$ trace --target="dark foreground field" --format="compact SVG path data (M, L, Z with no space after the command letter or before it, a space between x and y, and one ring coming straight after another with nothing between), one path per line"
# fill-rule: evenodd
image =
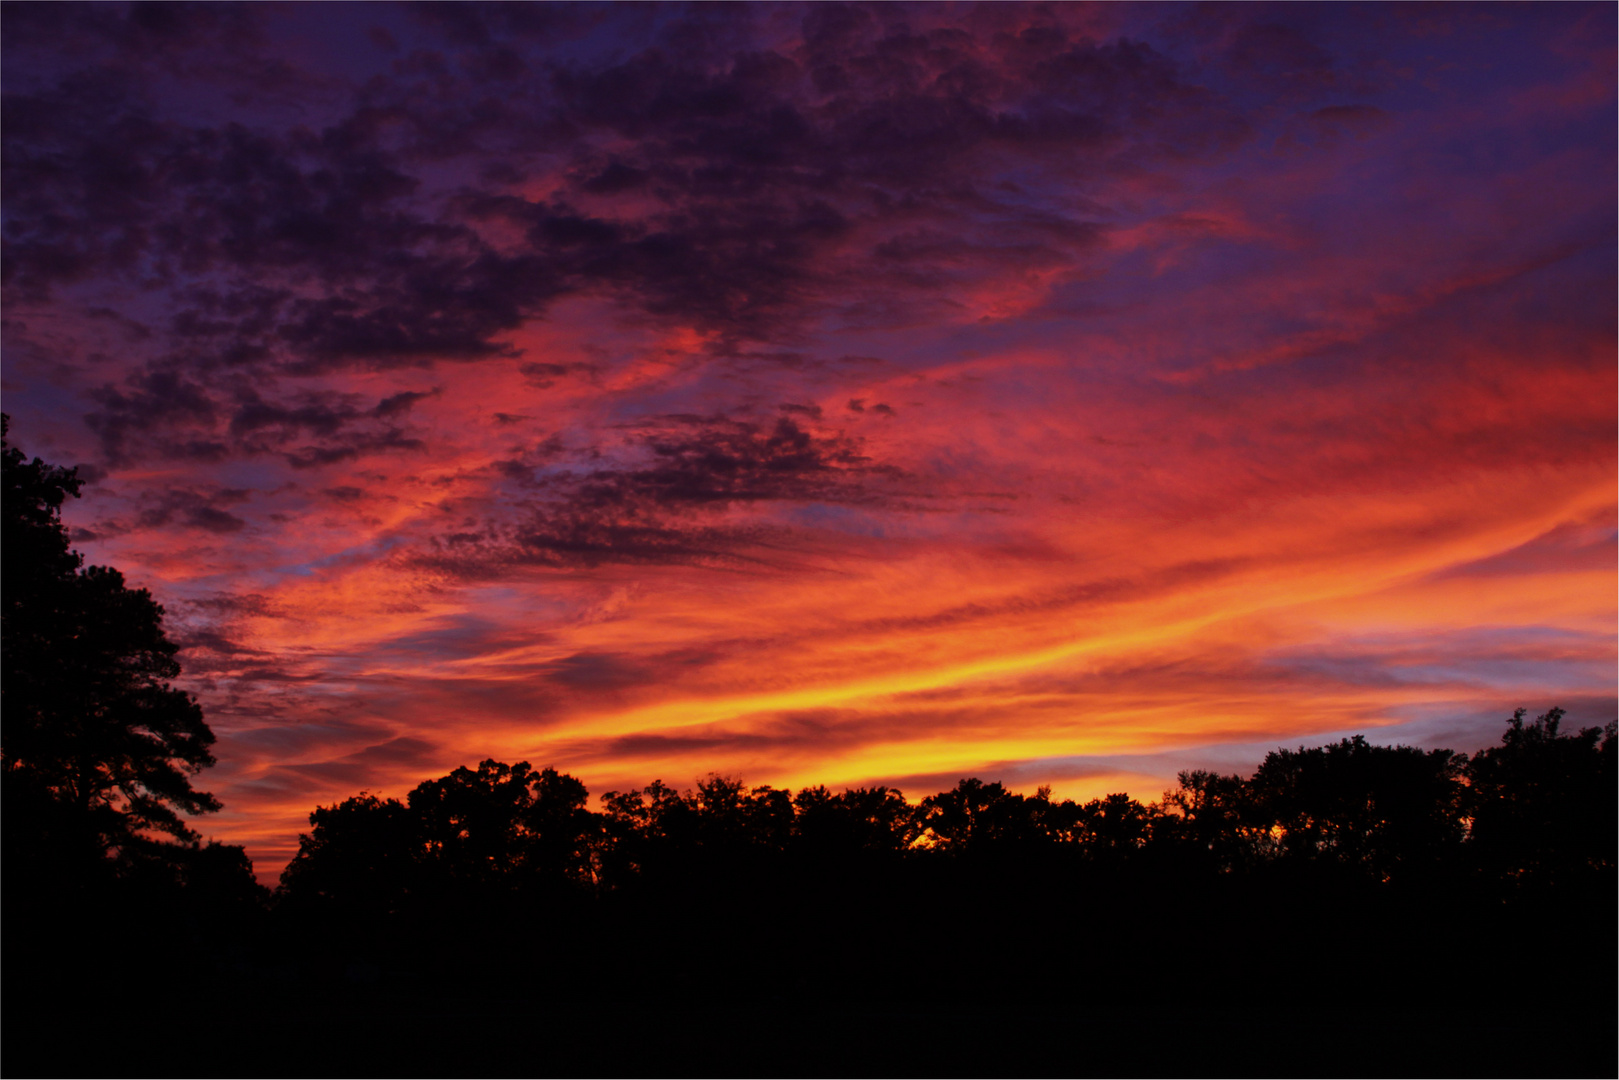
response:
M279 911L198 935L159 913L107 913L79 940L12 948L7 956L4 1061L6 1075L210 1076L629 1075L1014 1075L1615 1076L1616 1066L1615 938L1612 894L1526 897L1509 904L1454 892L1392 895L1346 883L1275 881L1191 891L1165 881L1006 880L940 872L861 895L774 878L688 889L681 900L635 896L609 906L563 900L524 911L457 911L454 920L313 926Z
M1077 1010L1071 1009L828 1008L808 1013L745 1006L623 1011L522 999L446 999L433 1005L290 1003L248 999L187 1011L181 1045L152 1045L153 1027L167 1029L180 1018L127 1015L111 1023L86 1015L28 1028L29 1050L7 1049L7 1075L202 1076L587 1076L599 1075L831 1076L1613 1076L1615 1034L1612 1008L1521 1009L1505 1024L1495 1010L1355 1008Z

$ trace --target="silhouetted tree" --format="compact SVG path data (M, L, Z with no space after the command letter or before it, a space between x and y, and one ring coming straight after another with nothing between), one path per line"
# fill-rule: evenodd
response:
M616 889L638 876L678 879L707 888L742 873L754 873L783 854L793 840L796 817L791 792L766 785L749 789L738 780L712 773L691 790L680 792L657 780L640 790L607 792L603 797L603 844L598 853L604 884Z
M211 841L200 844L157 843L146 846L138 856L121 869L124 882L132 887L126 893L150 906L161 905L168 909L168 914L182 919L191 931L229 929L262 914L267 891L256 882L251 861L241 846Z
M405 803L365 793L330 807L317 807L310 815L311 832L301 835L299 850L282 875L282 896L296 905L329 905L341 910L396 914L428 903L442 905L565 885L583 885L591 882L601 820L584 807L589 794L579 780L550 768L536 771L525 761L512 765L486 759L477 769L459 768L444 777L425 781L410 792Z
M595 830L594 817L584 809L589 792L577 780L548 768L537 772L525 761L512 766L486 759L476 771L461 767L441 779L422 782L408 797L410 814L421 844L422 862L444 886L516 888L534 878L582 881L589 879L591 838Z
M1117 859L1141 851L1153 838L1155 825L1161 812L1121 793L1112 793L1101 799L1091 801L1078 808L1077 819L1083 830L1079 840L1093 858Z
M215 739L193 697L169 685L181 672L162 624L164 611L145 590L129 589L116 569L82 566L82 557L71 548L59 514L64 498L80 494L76 473L33 460L0 438L3 461L3 585L3 680L0 684L6 839L11 860L41 858L79 864L109 855L135 857L158 832L192 845L197 838L181 816L218 810L214 796L192 789L190 777L215 762L209 750Z
M690 844L693 827L693 799L655 779L644 789L635 789L625 792L609 791L602 796L604 839L597 857L604 883L610 887L621 887L643 873L659 873L675 858L672 853Z
M1204 769L1178 773L1179 788L1166 793L1158 805L1161 812L1157 837L1161 842L1183 848L1188 857L1225 872L1251 865L1271 848L1271 839L1268 826L1259 826L1252 808L1248 783L1240 775L1222 775Z
M1454 855L1465 834L1462 774L1467 758L1452 751L1372 745L1359 735L1326 747L1270 752L1249 783L1250 823L1273 838L1278 854L1284 858L1317 860L1360 869L1380 878L1435 866Z
M1517 985L1558 984L1601 995L1612 964L1591 960L1612 896L1589 889L1520 890L1513 919L1501 920L1501 894L1469 870L1468 855L1540 840L1584 804L1552 794L1555 788L1612 793L1612 738L1560 735L1553 718L1512 726L1505 746L1470 766L1462 754L1370 745L1364 738L1270 754L1251 779L1193 771L1153 806L1117 793L1081 804L969 778L914 805L890 788L786 791L711 773L686 791L656 781L639 790L607 793L593 815L575 778L491 760L420 784L404 802L363 796L317 810L283 881L279 917L319 980L330 980L355 962L399 974L390 984L547 1001L616 1001L648 970L680 971L690 1001L771 1011L855 1001L881 1009L976 1010L986 1005L1103 1010L1164 990L1159 972L1198 973L1192 1000L1248 1007L1305 1000L1335 1007L1368 1000L1424 1004ZM1569 859L1548 855L1525 871L1506 860L1507 880L1545 880ZM1433 948L1435 925L1480 949ZM1008 958L1032 969L1007 983ZM1474 793L1462 781L1464 767L1479 777Z
M801 790L793 799L796 836L799 848L820 858L837 857L848 858L855 855L895 857L910 848L920 832L915 808L906 802L901 791L885 787L850 789L835 795L823 786Z
M959 854L1025 847L1049 839L1041 820L1040 807L1030 805L1024 796L1008 792L1000 782L984 783L975 777L959 781L956 789L924 798L918 810L918 821L923 831L925 845L944 853Z
M694 795L688 799L695 828L693 840L711 854L718 856L739 856L744 852L782 851L790 840L794 819L790 792L766 785L748 789L739 781L716 774L698 782Z
M547 767L529 781L532 799L525 809L522 822L525 836L525 869L529 876L553 882L566 881L583 884L599 877L595 859L601 837L601 819L587 809L588 789L576 778Z
M1466 804L1471 816L1471 845L1476 862L1490 875L1511 883L1540 881L1549 884L1601 875L1612 879L1619 836L1614 809L1616 783L1614 723L1566 734L1559 731L1564 710L1555 707L1529 724L1524 723L1525 709L1516 710L1499 745L1478 752L1467 765L1468 790Z
M311 831L300 836L299 850L281 874L281 895L301 905L324 904L346 910L384 915L398 913L417 891L423 845L409 808L398 801L363 793L333 806L316 808L309 816Z
M200 843L182 815L217 810L219 802L191 786L191 776L212 763L212 735L195 700L169 684L181 671L163 627L163 610L145 590L129 589L115 569L84 566L61 522L61 506L81 488L76 473L28 458L9 443L9 418L0 419L0 795L4 866L7 1030L13 1033L33 1025L16 1019L19 1004L74 1018L80 1032L104 1032L111 1011L135 1016L142 1007L171 1011L180 994L195 998L199 973L215 969L262 928L264 894L241 846ZM60 1038L51 1045L58 1056L69 1048Z

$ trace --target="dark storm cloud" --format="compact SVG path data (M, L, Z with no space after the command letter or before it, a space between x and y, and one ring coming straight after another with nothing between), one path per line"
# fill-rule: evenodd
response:
M564 452L559 440L554 436L548 440L521 452L515 457L498 459L490 463L490 469L503 479L528 489L544 486L536 471Z
M334 435L359 414L353 407L315 400L292 407L266 402L250 391L239 404L229 423L229 434L239 437L264 433L267 429L275 431L283 438L291 437L302 431L325 436Z
M778 500L804 502L852 502L872 497L859 481L864 477L898 475L893 466L879 465L863 454L860 441L840 434L822 435L805 429L789 417L778 418L772 426L714 418L681 417L665 430L644 435L640 440L652 459L646 468L595 472L579 489L573 501L575 506L606 507L648 504L672 507Z
M986 155L1046 168L1102 170L1115 151L1147 152L1150 140L1174 133L1175 153L1211 152L1243 136L1241 123L1208 94L1178 81L1171 66L1144 44L1069 42L1062 36L979 40L961 29L885 33L864 13L849 16L848 27L813 8L806 18L807 66L785 56L756 53L682 64L666 50L650 49L615 66L592 70L563 68L555 78L570 123L613 131L631 147L574 175L582 195L643 188L671 208L640 219L637 231L553 210L551 229L593 244L594 271L654 312L694 314L708 327L744 336L769 337L818 304L842 302L822 257L834 245L875 231L873 253L900 262L945 254L971 265L1061 263L1096 239L1098 224L1033 214L1029 204L985 183L995 166Z
M282 451L286 460L295 468L305 468L392 450L421 450L423 441L409 436L390 421L404 418L417 402L437 392L404 391L382 399L373 409L361 410L345 395L308 396L292 405L268 403L251 392L245 394L230 422L229 433L246 452L268 452L286 447L304 436L315 436L320 442Z
M241 531L247 522L222 508L246 502L252 493L239 489L219 489L206 494L192 489L169 489L146 501L138 516L139 528L154 529L174 525L220 534L227 534Z
M91 85L35 95L8 95L5 108L5 285L22 297L40 297L89 273L114 273L169 287L177 305L171 332L198 366L278 359L291 371L309 372L337 365L387 366L429 358L476 359L504 353L494 336L517 325L525 313L560 291L553 272L532 257L500 258L463 226L422 216L407 207L419 184L378 147L381 122L364 112L321 132L261 133L238 126L190 129L155 121L130 108L125 87Z
M438 390L424 392L406 391L391 395L381 400L372 411L372 415L385 418L408 413L417 402L435 395Z
M515 461L499 463L510 476L538 494L528 521L511 529L495 525L440 536L420 561L441 571L476 577L502 572L500 568L526 564L679 563L737 560L743 547L783 541L780 529L719 520L728 509L771 504L810 504L902 507L906 475L894 466L873 460L856 437L807 429L788 415L766 424L717 417L669 416L630 437L627 449L634 462L559 471L536 478L531 464Z
M148 454L174 460L217 461L232 455L252 456L276 453L297 469L385 452L422 450L424 442L401 428L415 404L439 391L403 391L386 397L366 409L355 395L335 392L306 392L276 401L235 377L210 386L175 369L172 365L139 370L125 379L123 386L105 385L90 392L100 407L84 418L99 437L106 459L119 464Z
M529 384L538 389L550 389L560 380L575 375L589 375L595 371L594 366L588 363L578 362L560 363L548 362L529 362L521 365L519 369ZM522 418L510 418L510 414L496 413L495 417L499 423L508 424Z
M133 439L157 430L165 433L163 441L169 456L217 461L227 451L225 445L200 434L210 432L220 409L204 387L175 371L156 370L136 373L127 379L122 389L107 385L90 393L100 408L86 415L86 423L99 436L104 453L110 461L123 461ZM198 437L176 438L174 432L195 431Z
M665 199L686 203L638 220L616 220L577 209L566 202L531 202L508 195L467 200L464 207L473 220L522 228L533 259L532 275L554 274L557 295L566 290L601 289L654 315L691 320L704 328L735 338L770 339L796 321L826 287L815 261L822 247L846 233L850 225L842 213L821 199L776 192L694 203L674 188L661 193Z
M264 651L245 646L217 628L192 628L176 636L176 643L189 653L206 652L234 661L236 657L269 655ZM187 668L205 671L216 671L227 665L215 660L211 663L207 660L188 656Z
M37 300L88 275L119 275L170 298L169 341L192 374L226 366L304 376L355 365L371 368L515 356L507 335L562 295L599 291L652 315L697 324L733 353L744 340L789 340L814 313L847 305L896 318L926 290L1008 266L1061 267L1095 244L1101 227L996 182L1002 168L1061 178L1068 187L1115 167L1139 168L1144 157L1217 154L1245 136L1241 117L1144 43L1080 39L1035 9L928 28L935 15L811 7L803 15L804 46L790 56L748 44L749 11L730 18L699 10L661 18L649 44L561 60L546 49L615 19L626 42L638 34L628 13L583 8L453 7L412 6L406 13L459 53L413 52L368 80L325 127L278 125L243 109L240 123L186 124L165 115L134 57L143 49L192 90L225 77L202 59L256 39L259 13L224 8L84 9L80 18L27 9L7 35L25 72L4 101L4 280L8 296ZM147 403L112 399L95 421L111 457ZM561 186L532 199L508 188L542 161L562 161ZM837 259L863 251L892 270L853 284ZM101 42L78 59L55 35ZM188 451L199 457L218 448L205 440Z
M375 433L351 433L339 439L316 445L308 445L284 453L284 458L294 469L308 469L367 456L395 451L419 451L425 448L425 441L405 435L397 428L390 427Z

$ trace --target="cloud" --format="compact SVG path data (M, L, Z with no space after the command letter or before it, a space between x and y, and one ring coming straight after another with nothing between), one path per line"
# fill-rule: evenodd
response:
M266 429L275 429L275 437L284 440L305 431L315 435L329 436L335 434L358 415L352 407L314 401L295 407L267 403L253 393L240 403L230 420L228 429L231 436L258 435ZM388 415L379 407L377 415Z
M550 389L561 379L578 374L588 374L596 370L594 365L581 362L560 363L535 361L522 364L518 369L530 385L538 389ZM503 423L515 423L522 417L504 418L509 416L504 413L495 413L497 421Z
M322 444L312 444L284 453L284 459L296 470L312 469L357 459L363 456L398 451L421 451L426 445L423 440L406 435L397 428L387 427L378 432L352 433Z
M588 469L551 471L538 480L522 462L502 462L503 473L540 491L540 499L525 522L439 536L422 564L457 572L488 574L498 565L640 562L692 562L745 558L742 549L763 542L787 542L787 531L766 521L727 520L727 511L754 509L778 504L893 505L903 498L904 472L864 454L862 440L840 433L805 429L788 414L766 424L720 417L668 416L640 426L622 447L622 464L597 464Z
M1585 521L1564 522L1529 541L1503 552L1447 568L1434 575L1437 579L1511 577L1527 574L1601 571L1612 568L1619 548L1619 529L1615 528L1618 515L1610 506Z
M1240 138L1241 121L1215 95L1180 80L1173 65L1143 42L1074 40L1059 29L1011 37L951 27L831 30L807 12L802 56L753 48L696 14L665 29L691 53L653 44L606 64L525 60L521 52L553 33L578 33L601 16L558 15L543 34L510 14L445 14L440 28L476 51L460 71L427 54L367 83L347 113L320 130L168 122L115 64L6 97L6 289L38 300L90 274L142 281L168 295L172 343L202 364L254 365L292 374L517 356L509 335L563 296L599 292L658 318L693 322L731 351L743 341L792 340L818 312L856 305L873 311L874 289L894 311L934 300L904 294L1007 269L1070 266L1098 243L1099 223L1001 191L982 170L995 157L1038 172L1097 169L1171 139L1177 155L1219 153ZM160 41L164 53L195 55L226 35L238 51L260 31L221 16L157 18L164 31L102 19L103 34ZM561 154L560 188L532 199L488 179L493 165L542 153ZM491 78L514 82L540 114L484 99L477 120L454 113L462 91ZM846 257L863 250L909 269L851 290ZM426 164L453 156L481 166L448 185L426 177ZM437 107L421 108L422 79L431 71ZM598 137L619 140L620 150L600 156ZM852 43L833 58L823 53L830 39Z
M174 371L150 371L132 375L122 390L109 385L94 391L92 396L101 408L85 416L86 423L99 436L104 454L112 461L125 460L134 436L157 430L167 433L188 427L210 429L219 409L215 402L201 385ZM226 452L224 444L205 438L178 440L165 433L163 443L170 456L182 456L200 460L216 460Z
M730 504L769 500L837 502L862 500L871 496L858 481L864 477L897 475L897 468L876 464L861 451L861 441L840 434L822 435L806 429L787 416L767 427L747 422L695 417L674 417L664 430L644 433L637 439L651 455L647 467L594 473L581 485L574 504L604 507L652 503L664 506Z
M432 391L402 391L382 399L372 411L373 415L382 418L389 418L407 413L420 401L440 393L440 388Z
M648 684L661 677L660 665L656 662L643 662L620 654L600 652L589 653L580 652L543 666L542 673L558 683L574 689L605 689Z
M279 454L295 469L307 469L383 452L420 450L425 443L398 426L416 403L436 392L404 391L388 396L371 409L360 408L352 394L330 391L305 391L285 400L268 399L252 387L210 388L176 370L150 369L129 375L123 388L107 384L93 393L101 408L85 417L88 424L98 435L107 460L121 464L152 455L173 460L218 461L228 457Z
M378 787L396 780L401 771L430 772L441 748L434 743L408 736L399 736L334 759L276 766L253 785L283 795L312 795L327 790L355 790Z
M237 533L246 527L246 521L221 508L246 502L252 494L244 489L218 489L206 494L195 490L170 489L149 500L138 516L138 526L143 529L156 529L172 525L197 529L217 534Z
M555 761L601 785L725 769L773 783L1005 779L1155 796L1164 768L1409 719L1469 733L1508 703L1611 700L1614 436L1611 48L1613 17L1553 6L1477 16L1354 7L810 6L26 7L5 13L1 257L6 406L48 460L90 462L100 481L64 511L76 542L161 598L220 743L224 830L282 859L312 803L414 782L486 756Z

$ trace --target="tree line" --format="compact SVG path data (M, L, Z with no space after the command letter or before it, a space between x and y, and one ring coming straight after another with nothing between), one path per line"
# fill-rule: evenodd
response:
M1501 894L1610 879L1616 848L1614 725L1562 732L1563 710L1554 708L1530 722L1521 708L1510 719L1500 744L1474 754L1371 744L1362 735L1325 746L1272 751L1251 777L1196 771L1180 773L1178 787L1147 805L1120 793L1082 803L1054 800L1048 787L1026 796L974 777L913 804L891 787L786 790L713 775L682 792L655 781L644 789L605 793L598 811L589 810L586 786L568 774L490 760L420 784L403 801L363 794L315 811L277 891L280 902L393 914L455 896L489 893L631 890L698 874L786 868L872 868L906 862L1068 862L1093 868L1142 867L1212 875L1306 872L1396 887L1450 878Z
M819 1015L902 1016L926 1033L927 1051L888 1028L859 1037L898 1055L892 1068L956 1069L1073 1070L1075 1049L1056 1034L1091 1019L1085 1061L1101 1071L1199 1072L1197 1058L1140 1050L1176 1024L1216 1044L1249 1015L1306 1017L1298 1028L1273 1019L1242 1071L1373 1073L1415 1067L1424 1072L1612 1071L1615 1006L1615 727L1565 730L1556 708L1533 719L1515 711L1498 744L1471 755L1349 740L1271 752L1250 776L1194 771L1152 803L1117 794L1080 803L971 778L914 802L888 787L785 790L713 774L682 791L661 783L605 793L594 807L582 782L556 770L489 760L422 783L400 800L362 794L315 811L272 901L278 927L329 973L408 1000L476 986L482 1002L574 1003L581 1067L593 1067L624 1016L682 1028L718 1009L798 1026ZM1009 1050L1002 1032L1033 1015L1044 1019ZM1375 1029L1407 1016L1425 1019L1400 1033ZM1320 1034L1353 1015L1365 1029Z

